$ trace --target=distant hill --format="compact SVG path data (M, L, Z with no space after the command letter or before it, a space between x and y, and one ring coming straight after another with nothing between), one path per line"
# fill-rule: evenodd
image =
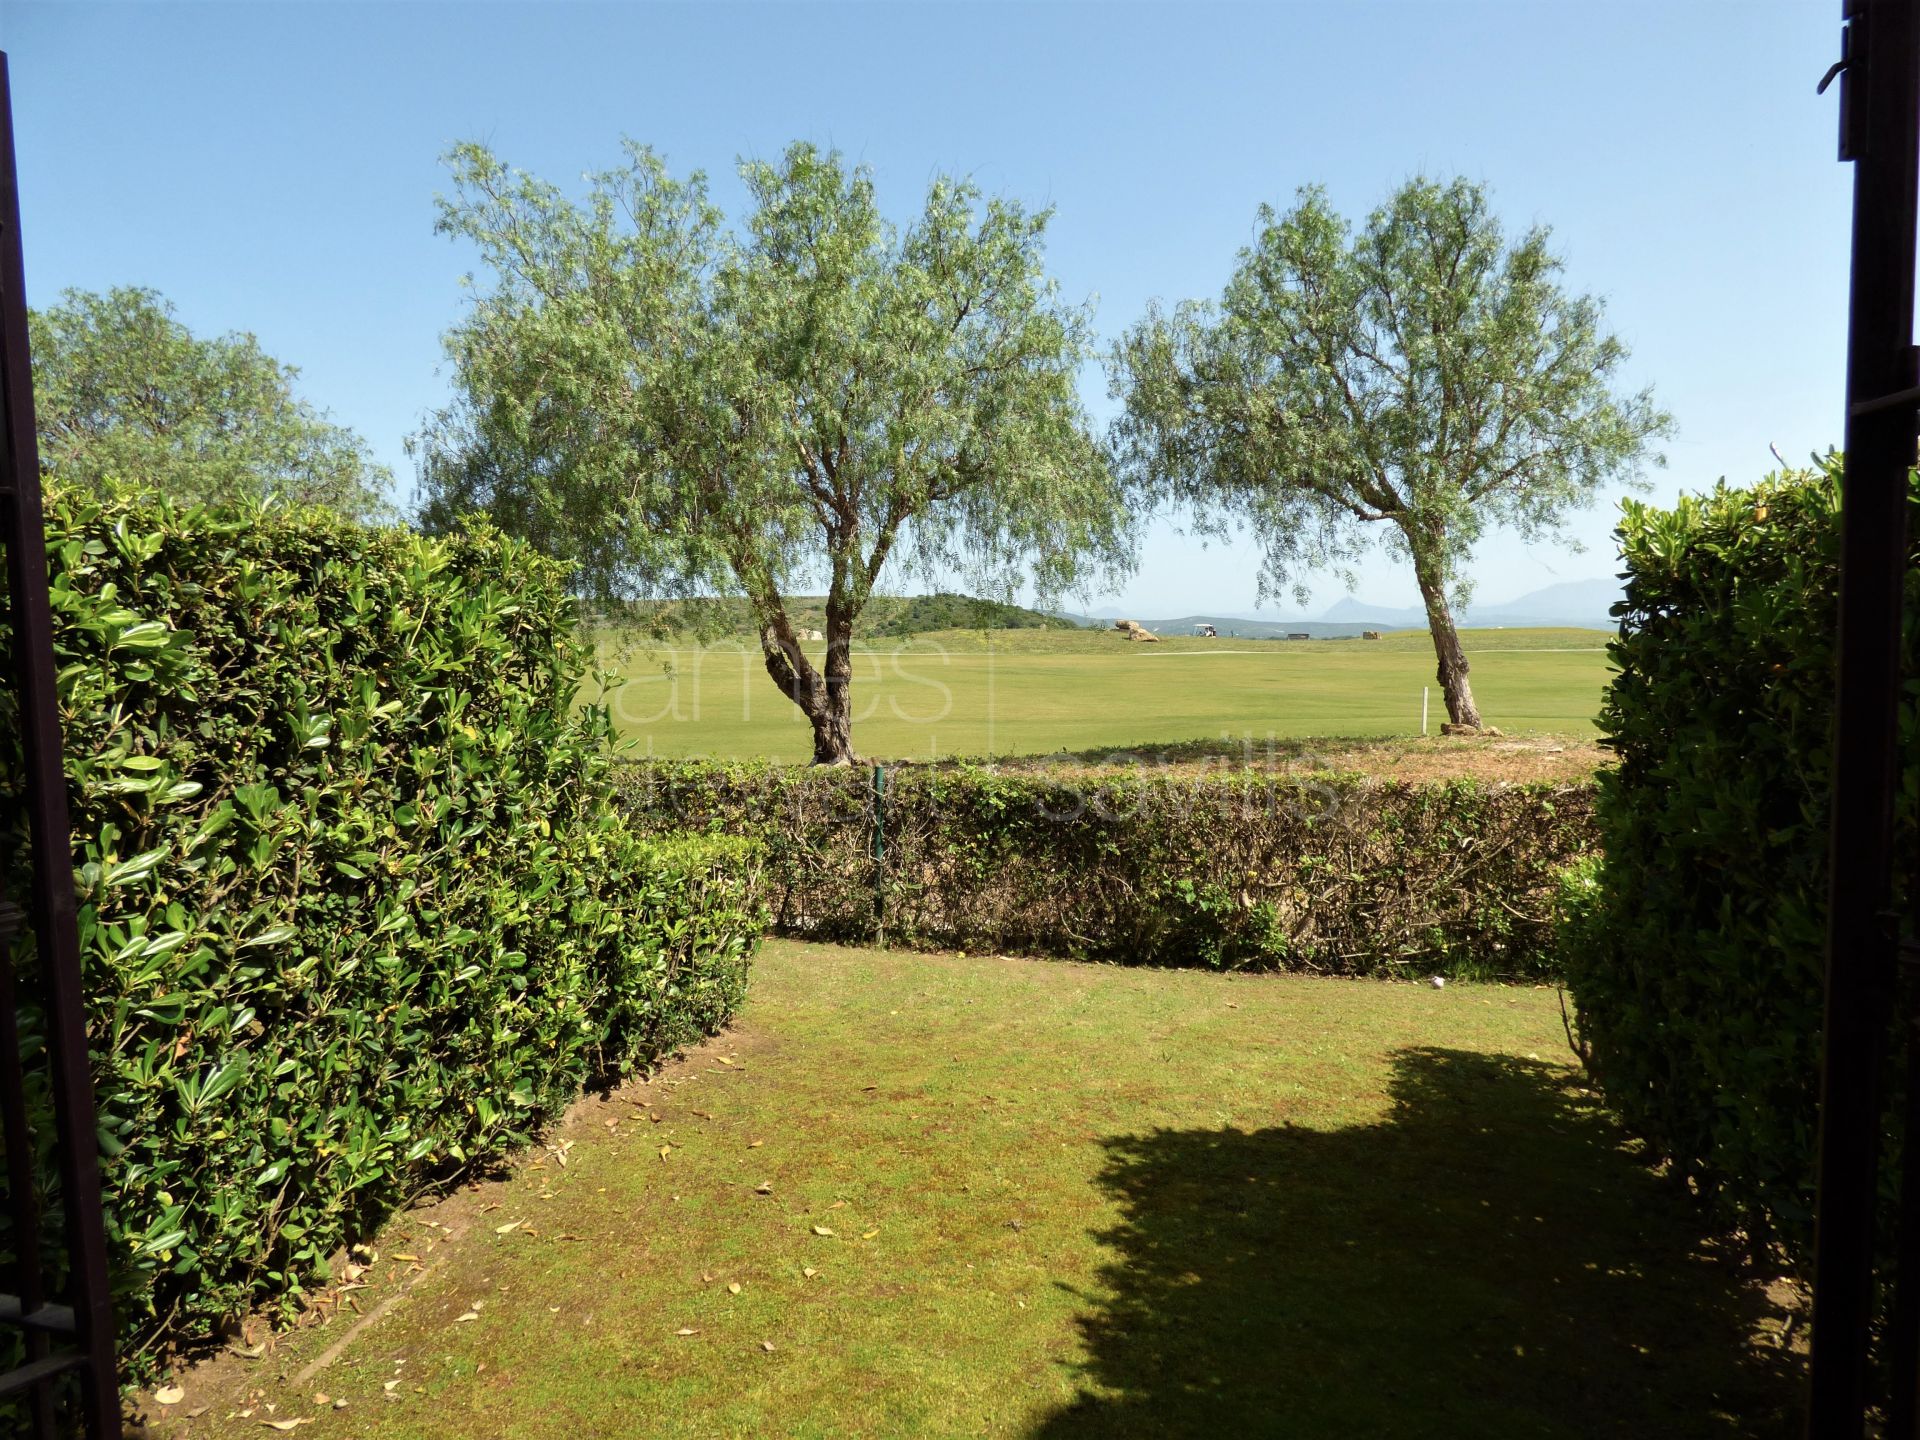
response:
M1469 605L1455 617L1462 627L1577 627L1613 630L1614 624L1608 609L1622 597L1620 581L1608 577L1588 580L1557 583L1504 602ZM1427 621L1421 608L1373 605L1348 596L1335 603L1320 617L1326 622L1407 628L1424 627Z
M948 593L918 596L872 596L855 626L855 637L900 637L940 630L1075 629L1075 620L993 600ZM746 600L727 596L694 601L634 601L628 608L634 620L662 634L754 633L757 624ZM787 612L795 628L804 634L825 628L825 596L795 596L788 599Z
M942 630L1074 629L1075 623L1067 618L997 601L944 592L931 595L907 597L875 597L869 604L863 632L875 636L899 637Z
M1061 612L1058 617L1078 626L1106 629L1118 618L1134 619L1159 634L1191 633L1194 623L1212 623L1223 637L1231 633L1248 638L1271 638L1293 633L1311 634L1315 639L1355 636L1365 630L1426 629L1426 616L1420 607L1377 605L1347 595L1316 618L1278 618L1253 612L1223 612L1154 619L1141 612L1109 605L1084 613ZM1608 609L1622 597L1621 582L1610 577L1554 584L1504 602L1472 604L1455 617L1462 628L1616 628Z
M1316 639L1358 637L1364 630L1382 628L1373 624L1333 623L1322 620L1281 620L1249 619L1242 616L1196 614L1161 620L1142 620L1149 630L1166 635L1192 634L1198 625L1207 624L1214 626L1220 636L1260 639L1282 639L1291 634L1306 634Z

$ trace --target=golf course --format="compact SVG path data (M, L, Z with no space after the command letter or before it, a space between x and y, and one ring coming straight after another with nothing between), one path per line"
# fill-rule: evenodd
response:
M1433 686L1434 652L1424 631L1391 632L1377 639L1287 641L1167 636L1158 643L1132 643L1114 631L949 631L855 644L853 675L854 740L863 756L880 760L930 760L953 756L1011 756L1220 739L1411 736L1420 734L1423 689ZM767 677L756 643L747 637L664 646L607 634L598 643L600 669L619 677L606 698L621 733L641 754L804 761L811 753L809 725ZM1608 673L1606 632L1582 629L1486 629L1461 632L1486 720L1508 734L1590 737ZM1446 716L1436 687L1429 700L1427 724L1435 733Z

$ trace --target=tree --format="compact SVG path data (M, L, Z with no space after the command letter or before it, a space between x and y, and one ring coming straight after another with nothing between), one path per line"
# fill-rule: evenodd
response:
M1471 595L1466 566L1486 530L1505 525L1529 540L1555 536L1567 516L1611 481L1637 482L1641 462L1662 463L1650 443L1672 431L1648 390L1621 396L1612 388L1627 348L1602 328L1602 302L1564 293L1546 229L1531 229L1509 248L1480 185L1413 179L1372 215L1357 236L1312 186L1283 217L1262 206L1256 243L1241 252L1219 307L1183 304L1169 315L1156 306L1114 346L1109 365L1113 395L1125 405L1111 432L1118 465L1135 481L1192 506L1202 529L1222 533L1244 520L1262 545L1261 597L1293 585L1304 570L1330 565L1345 572L1379 526L1411 561L1438 659L1437 677L1454 723L1481 725L1452 611Z
M899 231L880 215L870 174L810 145L794 144L779 163L741 164L752 209L739 229L727 228L700 175L676 181L650 149L628 142L624 166L592 177L584 204L466 144L450 156L457 193L441 203L440 230L476 244L493 282L447 339L459 398L417 438L429 529L472 510L578 566L581 589L598 597L744 595L756 616L766 672L812 724L815 763L850 763L852 629L885 569L927 576L963 573L978 587L1008 591L1023 577L1053 595L1131 554L1131 515L1076 396L1075 369L1090 352L1086 312L1061 304L1041 264L1046 216L943 177L933 181L918 219ZM817 669L789 618L789 596L826 586L825 656Z
M372 460L364 441L293 394L298 370L265 354L251 333L199 339L174 317L173 306L150 289L117 288L101 294L68 289L57 306L28 316L41 465L47 477L82 488L127 482L207 504L259 499L327 506L362 521L387 518L391 474Z

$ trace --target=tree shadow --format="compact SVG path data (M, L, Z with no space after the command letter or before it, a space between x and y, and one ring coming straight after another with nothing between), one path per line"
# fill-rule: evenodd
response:
M1134 1435L1674 1437L1795 1434L1802 1362L1764 1329L1784 1317L1759 1284L1703 1249L1691 1205L1624 1148L1620 1132L1563 1068L1507 1057L1422 1047L1395 1055L1391 1114L1378 1124L1345 1129L1175 1130L1112 1138L1100 1183L1122 1210L1120 1224L1096 1236L1112 1252L1080 1325L1087 1351L1080 1397L1035 1428L1046 1440Z

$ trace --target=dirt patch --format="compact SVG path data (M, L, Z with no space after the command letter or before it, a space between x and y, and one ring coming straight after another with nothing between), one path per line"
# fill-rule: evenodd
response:
M1229 773L1264 772L1283 777L1330 773L1358 773L1418 783L1471 779L1500 783L1560 783L1584 779L1614 762L1593 738L1550 736L1504 737L1434 736L1415 739L1352 739L1244 741L1224 740L1145 745L1122 750L1074 752L999 760L994 767L1003 771L1043 773L1062 777L1107 775L1130 770L1187 777Z

